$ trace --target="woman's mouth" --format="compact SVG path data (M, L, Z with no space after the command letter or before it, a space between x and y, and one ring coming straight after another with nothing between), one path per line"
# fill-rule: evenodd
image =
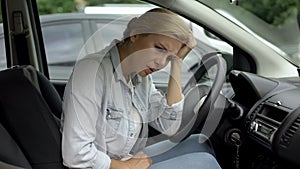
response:
M150 68L152 67L147 66L148 69L145 70L147 74L151 74L156 71L158 71L154 68Z

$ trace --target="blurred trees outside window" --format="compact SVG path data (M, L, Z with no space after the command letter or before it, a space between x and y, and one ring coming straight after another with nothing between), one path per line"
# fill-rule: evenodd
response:
M84 8L86 6L100 6L104 4L118 3L119 4L121 3L126 4L130 4L139 3L135 0L37 0L39 11L40 15L58 13L64 13L81 12Z
M244 1L240 1L239 5L257 16L262 19L266 22L275 26L281 25L282 24L287 21L287 19L292 15L296 15L299 19L300 15L300 1L298 0L242 0Z

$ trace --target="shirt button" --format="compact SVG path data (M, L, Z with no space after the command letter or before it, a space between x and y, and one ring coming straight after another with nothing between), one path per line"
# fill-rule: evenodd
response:
M134 134L132 133L130 133L130 137L133 137Z
M145 109L143 108L141 108L141 111L145 111Z
M172 120L176 120L176 114L174 113L173 112L170 116L171 121Z

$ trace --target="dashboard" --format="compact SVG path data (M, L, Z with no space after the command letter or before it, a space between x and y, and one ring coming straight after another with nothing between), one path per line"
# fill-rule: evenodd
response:
M244 116L244 128L247 134L247 136L255 142L268 149L275 154L286 161L292 163L298 167L300 166L300 162L297 157L300 153L300 90L299 84L300 78L286 79L270 79L246 72L236 71L232 71L230 75L230 79L235 95L232 99L244 107L246 113Z

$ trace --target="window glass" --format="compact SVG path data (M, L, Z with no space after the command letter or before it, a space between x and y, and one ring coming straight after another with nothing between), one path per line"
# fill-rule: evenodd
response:
M7 68L6 56L5 45L4 40L4 36L2 16L1 3L0 4L0 70L2 70L6 68Z
M4 37L3 26L1 22L0 29L0 70L2 70L6 68L7 68L6 58L6 54L4 41Z
M100 1L85 1L87 3L81 3L82 1L71 1L77 5L59 5L51 1L47 2L48 6L46 4L44 1L37 1L42 14L65 13L63 18L56 17L57 23L45 24L43 19L41 19L43 33L50 75L50 79L63 80L68 80L77 57L82 57L88 54L101 50L106 46L114 39L121 39L128 22L133 17L139 15L153 7L146 4L142 6L135 4L99 4ZM201 27L187 20L197 40L197 45L191 53L184 60L182 71L182 86L192 77L193 73L200 64L202 56L213 51L219 51L232 54L232 47L217 37L210 34ZM166 68L153 74L153 79L155 84L165 88L168 82L170 65L169 64ZM130 13L119 14L122 10L120 9L125 6L131 8ZM81 20L82 25L78 24L66 24L62 25L61 23L74 22L74 20ZM50 3L53 5L52 10L48 9ZM66 0L69 4L71 0ZM81 14L79 15L74 15L74 13ZM104 9L109 8L109 11ZM100 13L98 12L106 12L107 13ZM143 12L140 11L142 8ZM115 11L111 9L116 9Z
M61 80L64 79L68 79L71 73L72 68L83 45L84 45L84 41L83 32L81 24L75 23L73 24L53 24L50 26L44 26L42 29L43 33L43 37L45 45L46 54L49 67L50 79L57 79Z
M97 23L97 31L101 34L102 38L104 44L108 45L111 41L111 40L116 39L121 39L122 37L123 32L119 30L125 30L126 26L128 22L126 21L120 22L122 21L114 21L110 23Z
M300 5L299 0L260 0L262 1L254 0L226 1L198 0L225 17L251 34L256 37L275 51L283 57L295 64L295 65L300 66L300 40L299 36L300 32ZM232 5L236 3L239 5Z

